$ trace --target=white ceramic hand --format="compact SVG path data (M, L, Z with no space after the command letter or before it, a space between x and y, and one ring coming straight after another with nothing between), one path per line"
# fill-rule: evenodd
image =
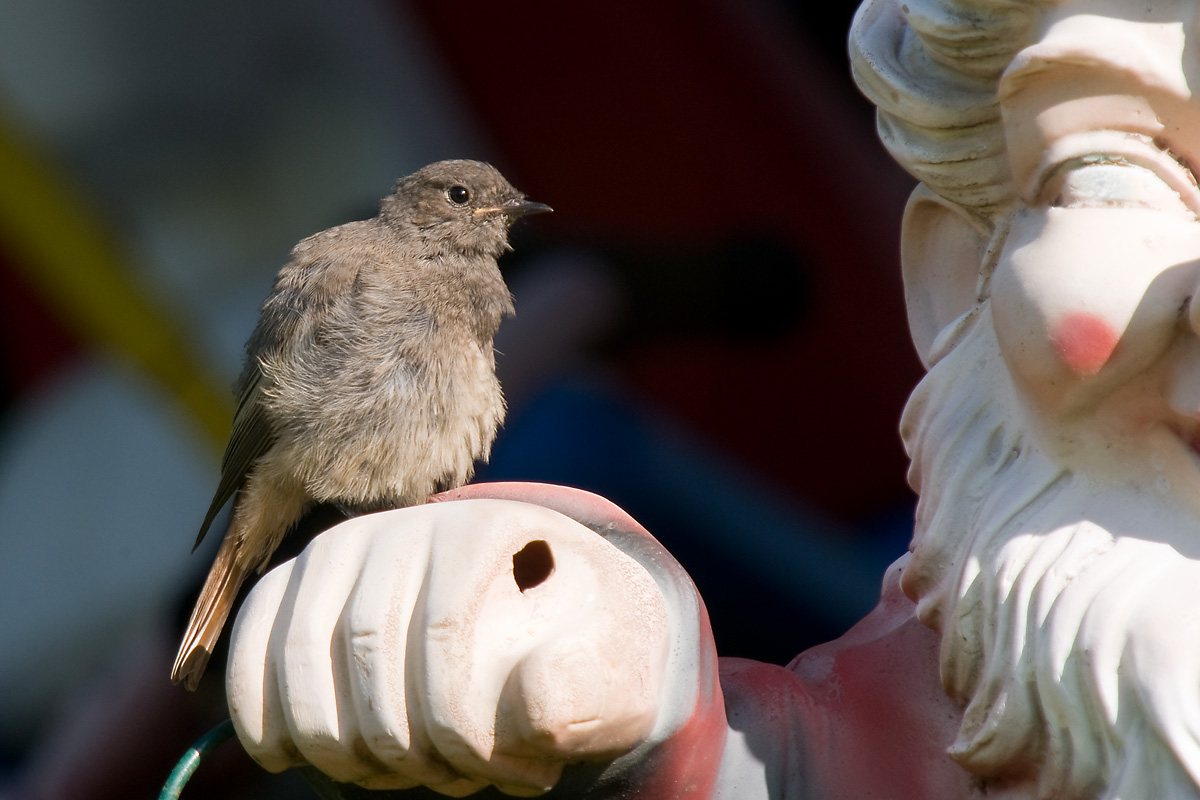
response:
M426 785L448 795L465 795L491 784L510 794L533 796L554 786L566 761L615 758L648 737L655 724L669 646L668 614L653 578L629 557L577 521L541 506L504 500L477 499L428 505L356 518L317 537L299 557L264 576L244 604L233 630L226 686L232 718L243 746L262 765L273 772L308 762L335 779L377 789Z

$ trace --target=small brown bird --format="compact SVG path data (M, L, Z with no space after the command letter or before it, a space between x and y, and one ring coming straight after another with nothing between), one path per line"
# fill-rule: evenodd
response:
M196 540L198 545L225 502L235 496L229 527L190 619L172 670L172 680L195 690L240 587L252 569L260 572L290 529L314 503L332 502L356 514L422 503L434 493L464 484L473 475L475 459L486 459L506 407L494 370L493 336L503 317L513 313L512 299L496 263L508 246L508 226L520 216L551 211L546 205L529 201L490 164L456 159L432 164L397 182L375 218L334 227L299 242L279 274L246 347L247 360L237 386L239 401L216 492Z

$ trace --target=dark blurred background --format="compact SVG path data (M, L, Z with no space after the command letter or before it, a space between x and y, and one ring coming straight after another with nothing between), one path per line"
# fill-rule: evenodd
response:
M127 797L155 791L176 756L220 711L220 679L192 699L166 682L179 619L212 556L188 551L213 489L232 410L230 388L261 301L295 241L334 224L371 215L396 178L440 157L487 159L555 214L522 223L502 264L519 308L496 340L512 413L480 480L541 480L586 488L609 497L639 519L683 562L705 597L721 652L783 663L805 647L838 635L873 605L883 568L906 547L913 512L896 421L920 369L907 334L898 259L899 217L911 184L876 142L871 107L854 91L843 52L854 3L805 4L780 0L614 0L601 4L414 0L164 3L147 0L3 0L0 4L0 609L0 797ZM226 796L258 779L235 755L189 792Z

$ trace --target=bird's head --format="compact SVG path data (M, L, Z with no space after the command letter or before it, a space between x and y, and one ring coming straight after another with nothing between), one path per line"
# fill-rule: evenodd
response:
M518 217L552 211L549 206L529 200L509 183L497 169L486 163L468 160L448 160L431 164L398 181L392 194L381 204L381 219L386 222L413 226L424 233L426 241L437 241L452 249L467 253L482 253L496 257L506 249L508 228Z

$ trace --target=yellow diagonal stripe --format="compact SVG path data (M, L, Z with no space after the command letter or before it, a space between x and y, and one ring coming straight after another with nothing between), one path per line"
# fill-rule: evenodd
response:
M46 159L0 120L0 235L14 253L16 265L80 338L118 355L148 373L172 394L217 446L222 447L230 431L232 400L201 364L183 331L176 327L169 316L156 306L131 278L132 270L98 221Z

